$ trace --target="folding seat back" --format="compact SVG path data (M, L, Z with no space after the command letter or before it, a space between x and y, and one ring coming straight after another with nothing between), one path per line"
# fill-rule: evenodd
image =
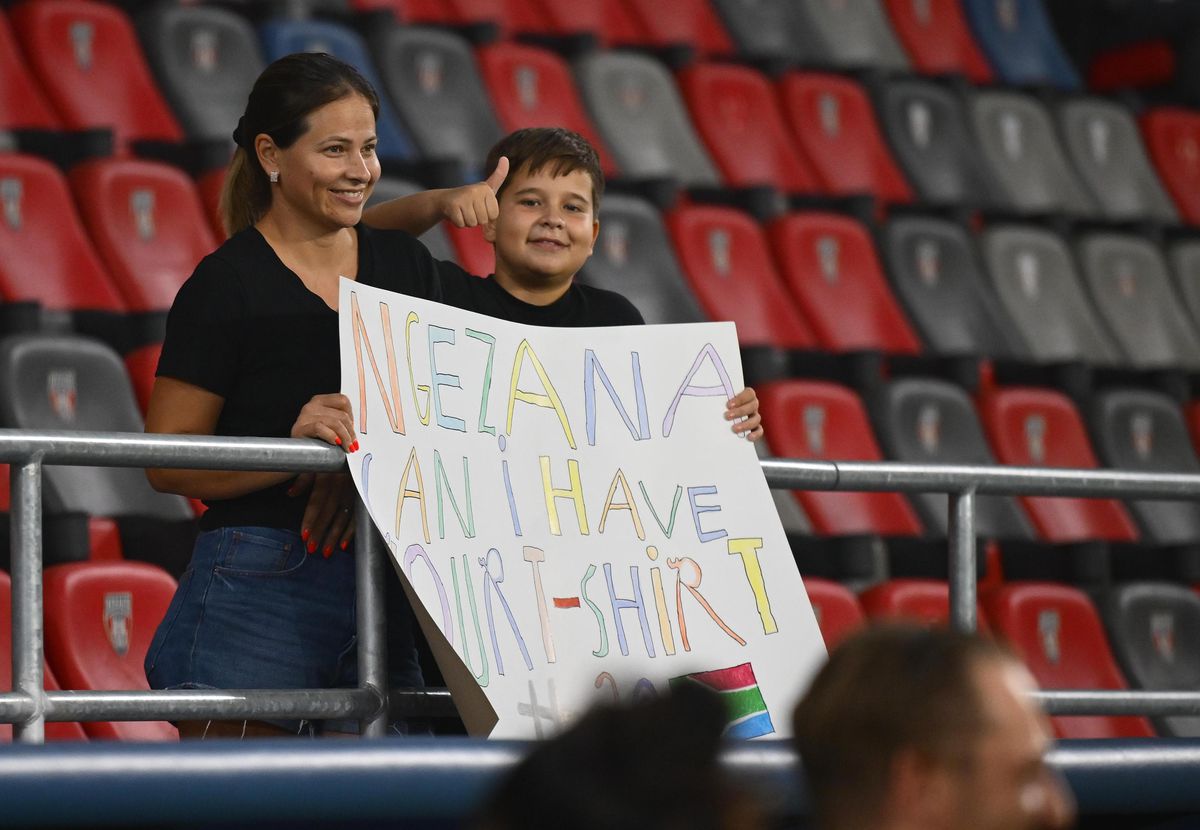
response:
M158 362L161 355L162 343L153 343L138 348L126 354L123 359L130 379L140 413L144 417L147 410L154 383Z
M747 58L785 64L791 64L801 57L801 46L796 30L798 25L791 0L713 0L713 5L722 20L740 55Z
M815 343L811 330L796 309L773 264L765 235L760 227L750 216L731 208L711 206L680 207L667 216L667 221L677 256L690 283L710 319L734 321L738 327L739 340L743 346L771 346L787 349L810 349Z
M1132 686L1153 691L1193 691L1200 686L1200 596L1182 586L1168 583L1131 583L1110 589L1100 606L1116 659ZM1181 737L1200 737L1200 717L1169 716L1152 719L1160 734Z
M175 580L163 570L145 563L127 562L73 563L46 568L44 581L47 660L68 688L80 690L148 690L143 663L155 630L163 618L176 588ZM177 730L165 722L86 723L85 729L92 738L135 740L176 740Z
M138 312L169 310L177 291L201 259L216 247L195 186L184 172L168 165L149 161L116 158L91 161L76 167L69 176L84 222L108 270L130 310Z
M580 58L574 67L580 91L602 137L625 176L642 179L673 179L687 186L716 186L721 182L718 174L696 135L674 82L665 67L648 56L630 53L598 51Z
M1082 288L1070 252L1060 237L1049 231L1034 226L998 225L985 230L981 238L982 257L994 291L1035 360L1046 362L1075 360L1099 364L1119 364L1125 362L1124 356L1104 329L1090 300Z
M380 95L380 106L376 126L378 141L378 153L382 158L410 159L417 155L412 138L402 123L392 99L386 94L391 91L382 84L362 38L353 30L333 22L317 20L279 20L265 21L259 28L259 35L263 45L264 58L269 62L289 54L300 52L326 52L354 66Z
M377 182L368 203L368 207L380 202L411 195L424 189L418 185L403 179L384 177ZM421 241L428 249L435 259L455 261L455 253L442 223L431 228L419 237Z
M1151 219L1169 223L1178 222L1178 216L1149 161L1136 124L1129 112L1117 103L1095 98L1067 100L1057 110L1058 120L1065 147L1085 186L1105 217L1116 220L1132 220Z
M42 159L14 154L2 154L0 159L0 294L6 300L36 301L51 309L91 309L114 312L124 311L124 303L94 250L79 219L65 179L57 169Z
M24 60L6 16L0 11L0 129L29 129L56 130L61 128L60 120L47 101L44 93L32 75Z
M1004 195L1003 207L1024 213L1062 212L1080 216L1096 215L1097 207L1075 175L1057 139L1054 126L1046 110L1032 97L1012 91L979 91L968 98L968 111L974 126L981 151L981 156Z
M595 38L602 48L644 44L647 37L640 24L623 0L532 0L532 6L545 22L551 33L563 36L587 35Z
M771 187L787 193L812 193L818 189L812 172L799 156L787 129L771 84L763 74L749 67L710 63L693 65L678 75L679 86L691 114L693 123L727 184L736 187Z
M1078 73L1066 55L1040 0L963 0L963 10L987 58L1002 81L1009 85L1049 86L1065 91L1078 91L1082 85Z
M1107 389L1097 395L1091 407L1091 425L1098 455L1106 466L1127 471L1151 472L1200 473L1200 463L1192 446L1181 409L1168 396L1147 390L1125 389ZM1131 510L1146 538L1161 544L1180 544L1200 541L1200 504L1194 501L1137 500L1130 503Z
M215 239L224 240L226 236L219 214L219 201L220 193L224 183L226 173L225 169L216 169L203 174L197 181L197 187L205 212L206 217Z
M413 22L437 23L458 26L489 26L495 28L495 37L506 39L517 33L545 33L546 26L538 21L539 16L530 0L444 0L441 4L444 8L438 12L426 7L436 4L421 2L413 4L418 17L414 17L406 9L402 11L402 17Z
M1031 672L1041 687L1048 690L1125 690L1127 685L1114 660L1098 614L1083 591L1063 585L1031 582L1007 584L987 593L982 599L992 630L1009 643ZM1155 733L1147 720L1140 717L1091 717L1057 717L1052 719L1056 731L1061 738L1118 738L1153 737Z
M681 45L688 47L700 58L730 57L734 52L734 44L719 18L707 0L625 0L630 11L647 34L650 46L669 47Z
M660 215L649 202L630 196L608 194L603 199L600 212L601 230L594 252L581 272L581 277L590 284L621 293L637 307L648 323L703 322L707 319L680 270Z
M772 426L767 441L774 454L783 458L869 461L880 461L882 457L860 398L849 388L829 382L788 380L766 384L759 391L763 415ZM831 492L795 491L796 497L812 522L815 531L821 535L877 534L888 536L918 536L922 526L909 504L898 493Z
M976 84L985 84L994 81L993 73L972 35L958 0L883 0L893 27L918 73L930 75L961 74Z
M826 192L837 195L872 194L885 203L907 203L913 200L912 190L897 166L882 138L871 104L862 88L852 79L824 73L794 72L786 75L779 81L778 90L785 120L795 141L812 164L817 178Z
M1200 328L1200 240L1193 239L1179 241L1171 245L1168 251L1168 257L1172 272L1175 286L1182 299L1193 326Z
M150 63L167 99L188 136L194 139L229 142L232 151L231 135L243 113L251 88L264 66L255 30L245 18L228 10L211 6L187 5L164 2L149 8L138 17L137 26Z
M521 44L503 42L481 47L476 54L480 71L502 129L506 133L525 128L557 126L572 130L585 137L596 148L605 176L614 176L619 172L609 152L599 137L585 110L566 61L551 51Z
M864 614L858 599L849 589L839 583L830 580L814 577L805 577L803 581L827 649L831 651L843 640L864 624Z
M1002 465L1094 469L1098 465L1078 411L1065 394L1049 389L1013 387L998 388L983 395L980 401L980 415L996 458ZM1020 496L1020 500L1042 539L1055 543L1088 540L1132 541L1138 538L1137 529L1124 507L1114 500L1029 496Z
M1011 323L1007 320L991 292L979 266L973 244L962 226L950 221L914 215L899 215L887 222L880 235L880 249L896 293L925 342L933 352L949 355L978 355L1007 358L1025 355L1024 346Z
M906 79L885 81L880 88L879 114L881 122L897 160L923 201L941 205L991 206L997 201L996 186L984 170L973 134L968 126L961 101L948 90L928 81Z
M920 351L920 344L886 283L871 237L861 223L844 216L826 213L794 213L773 222L768 231L777 262L794 299L822 345L836 351L875 350L891 353L913 354Z
M1200 368L1200 340L1182 308L1168 272L1165 260L1157 247L1142 237L1102 232L1085 235L1079 243L1079 254L1084 277L1100 315L1133 365L1140 368L1186 367L1193 370Z
M181 141L183 133L159 91L147 65L130 20L115 6L83 0L40 0L15 6L9 14L30 66L68 129L111 128L118 150L126 150L133 140Z
M933 579L897 578L874 585L861 593L859 598L867 618L873 621L903 621L934 627L944 627L949 625L950 613L949 588L946 582ZM986 631L988 627L982 609L977 606L976 615L978 629Z
M878 0L858 0L854 2L830 2L826 0L793 0L798 30L803 35L802 51L813 63L845 69L870 68L898 71L910 70L908 58L901 47Z
M990 466L996 463L971 400L963 390L945 381L922 378L900 378L884 384L870 401L879 439L888 459L915 464L952 464ZM983 538L1024 540L1032 538L1032 528L1012 497L980 495L976 500L976 534ZM913 500L922 522L931 533L946 535L948 526L948 498L942 493L915 494Z
M1178 107L1160 107L1151 110L1142 117L1141 126L1147 149L1161 180L1174 201L1179 212L1188 223L1200 226L1200 112Z

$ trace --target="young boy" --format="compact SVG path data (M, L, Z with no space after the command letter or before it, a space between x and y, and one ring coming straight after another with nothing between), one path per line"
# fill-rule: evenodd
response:
M495 273L485 279L474 277L453 263L439 262L445 303L522 324L570 327L632 325L645 323L637 309L620 294L580 283L573 279L592 253L599 231L598 210L605 183L596 151L582 136L562 128L534 128L514 131L490 150L484 169L493 171L485 182L455 188L427 191L374 206L363 213L366 224L382 228L401 229L418 236L445 218L460 227L480 226L495 250ZM763 435L755 391L748 387L728 401L725 418L733 422L732 431L755 441Z

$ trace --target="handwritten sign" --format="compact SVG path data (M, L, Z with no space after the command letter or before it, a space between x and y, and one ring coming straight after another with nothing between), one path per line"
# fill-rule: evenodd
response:
M754 451L723 419L725 402L744 385L733 324L561 329L522 326L342 280L340 302L342 390L353 403L360 450L349 458L354 479L393 558L469 731L508 739L549 735L597 701L661 693L674 683L700 682L727 696L731 736L785 736L796 697L826 651Z

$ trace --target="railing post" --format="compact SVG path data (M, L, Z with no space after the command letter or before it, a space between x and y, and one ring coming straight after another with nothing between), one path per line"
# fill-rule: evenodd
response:
M949 519L948 526L949 548L949 594L951 624L957 631L974 632L977 626L977 606L976 602L977 584L977 560L975 526L975 514L976 494L973 488L959 492L949 494Z
M385 590L385 549L365 504L360 499L356 508L356 576L357 656L360 688L371 689L381 696L383 704L379 712L360 722L361 737L383 737L386 733L388 721L388 689Z
M26 461L12 464L10 470L11 509L12 623L12 668L13 690L29 697L35 702L34 713L26 722L14 724L14 738L21 743L43 744L45 730L43 582L42 577L42 466L39 454Z

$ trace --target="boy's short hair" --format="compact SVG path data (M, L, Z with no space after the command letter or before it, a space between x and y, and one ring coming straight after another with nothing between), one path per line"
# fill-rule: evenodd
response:
M505 155L510 161L510 178L503 183L497 192L497 199L501 197L513 174L522 169L529 173L545 170L551 175L557 177L582 169L592 180L592 211L598 210L605 183L597 151L581 134L562 128L539 127L517 130L503 138L489 150L484 171L489 174L494 170L500 157Z

